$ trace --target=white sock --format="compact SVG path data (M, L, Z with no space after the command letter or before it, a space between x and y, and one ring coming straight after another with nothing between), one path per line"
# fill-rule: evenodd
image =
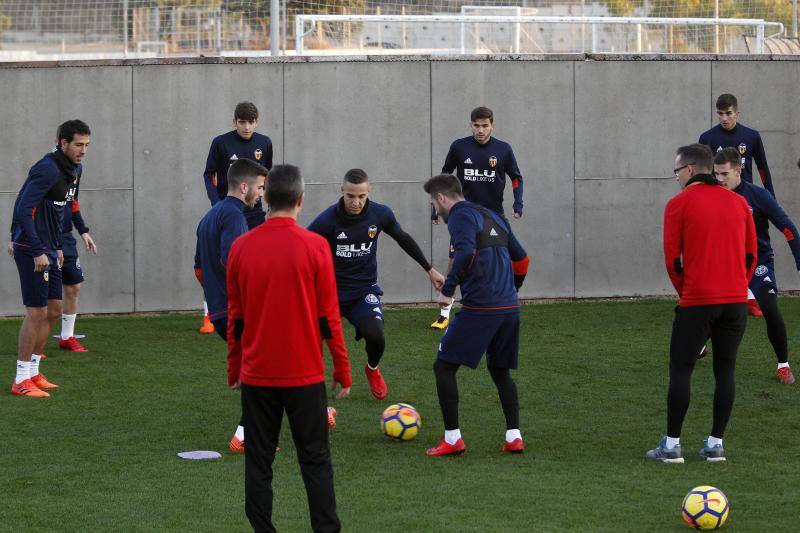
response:
M25 361L17 360L17 371L15 381L16 385L30 378L31 377L30 370L31 361Z
M449 315L452 308L452 304L448 305L448 306L440 308L440 315L445 318L449 319Z
M707 443L708 447L713 447L718 445L722 446L723 441L721 438L717 438L712 436L708 436Z
M68 315L66 314L62 314L61 321L61 339L66 340L74 336L74 327L77 314Z
M521 439L521 433L519 429L511 429L506 431L506 435L505 438L506 442L510 443L517 439Z
M41 360L41 355L32 354L30 364L30 377L36 376L39 372L39 364Z
M755 300L755 297L752 291L748 288L748 300Z
M680 438L674 438L667 436L666 439L666 448L669 449L675 448L675 447L680 445Z
M783 363L778 363L777 367L778 369L785 368L789 368L789 363L787 362Z
M368 362L367 364L367 368L372 371L378 370L376 369L378 368L377 366L373 368Z
M240 425L236 429L235 433L235 437L241 441L244 442L244 427Z
M203 301L203 304L204 316L208 316L208 309L207 302L205 301Z
M460 429L453 430L445 430L444 440L449 444L454 445L461 437Z

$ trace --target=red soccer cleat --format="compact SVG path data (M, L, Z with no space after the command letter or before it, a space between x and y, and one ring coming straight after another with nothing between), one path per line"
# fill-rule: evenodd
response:
M781 384L787 385L791 385L795 383L795 379L791 370L788 366L783 368L779 368L776 372Z
M762 317L763 314L755 298L747 301L748 313L751 316L758 317Z
M336 427L336 419L337 413L336 408L328 406L327 409L327 417L328 429L332 429Z
M452 445L446 442L443 438L437 445L427 450L426 455L430 456L459 455L464 453L466 449L464 441L460 438L456 443Z
M73 336L65 340L59 340L59 348L63 350L67 350L77 352L88 352L88 349L81 345L79 341Z
M42 373L38 373L38 374L32 377L31 380L38 388L43 389L50 389L59 388L58 385L48 381L46 377Z
M511 442L505 441L501 452L516 453L520 453L524 452L525 448L524 444L521 438L517 438Z
M208 315L204 315L203 319L203 323L199 330L200 334L211 334L215 332L214 325L210 320Z
M371 370L368 365L365 365L365 373L367 377L372 395L379 400L385 398L388 392L387 386L379 370L380 369Z
M231 440L229 444L229 450L235 452L239 452L243 453L245 451L244 442L236 437L235 435Z
M15 382L12 386L11 391L12 394L26 396L34 398L40 398L49 397L50 395L36 386L30 378L19 383Z

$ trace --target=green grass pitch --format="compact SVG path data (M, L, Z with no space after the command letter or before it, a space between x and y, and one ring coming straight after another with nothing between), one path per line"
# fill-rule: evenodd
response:
M522 432L529 451L516 457L500 453L505 427L496 393L484 366L459 371L461 427L468 450L461 458L427 458L423 451L441 438L442 427L431 368L440 333L426 328L436 315L432 309L389 310L386 314L387 351L381 367L391 392L383 402L370 397L363 372L363 343L354 344L352 327L345 330L355 376L352 398L334 403L340 414L331 436L338 506L345 532L686 531L679 514L683 495L696 485L711 484L724 490L733 505L726 529L733 531L790 531L796 527L794 512L800 497L800 386L780 386L774 376L775 363L762 319L751 318L739 355L736 402L725 440L728 463L706 464L695 455L710 428L712 378L710 360L699 361L693 380L693 398L682 437L686 465L648 463L642 455L664 434L668 341L674 302L665 300L571 302L524 306L520 370L514 374L520 393ZM0 531L247 531L243 505L243 457L226 451L239 415L239 395L225 387L225 346L217 336L199 336L197 316L168 316L79 318L77 330L88 335L89 354L62 353L50 343L42 370L61 387L47 400L28 400L9 395L19 319L0 320L4 359L0 400L0 481ZM275 524L281 532L309 531L307 505L288 427L285 423L275 469ZM407 443L391 442L379 433L379 419L383 408L399 400L416 406L424 423L418 439ZM792 355L797 362L800 299L781 298ZM224 455L220 461L194 462L177 459L176 452L197 449L220 450Z

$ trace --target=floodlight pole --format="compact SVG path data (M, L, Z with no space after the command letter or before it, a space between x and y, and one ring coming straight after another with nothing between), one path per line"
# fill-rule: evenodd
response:
M270 7L270 27L271 49L271 56L275 57L280 55L279 43L280 39L279 21L280 17L280 0L271 0Z
M124 57L128 57L128 0L124 0L123 5L123 53Z
M797 0L793 0L793 35L796 40L798 37L798 4Z

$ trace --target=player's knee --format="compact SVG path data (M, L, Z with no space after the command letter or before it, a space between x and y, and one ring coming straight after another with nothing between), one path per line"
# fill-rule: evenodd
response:
M364 320L360 323L358 328L362 337L364 338L366 342L374 345L385 344L385 339L383 321L375 317L371 317Z
M433 369L436 376L443 376L454 375L457 370L459 365L442 360L437 358L433 365Z
M62 303L59 299L58 301L51 301L48 305L46 315L48 320L52 322L56 321L61 317L63 309Z
M502 384L506 383L511 379L510 372L509 368L502 368L494 366L488 366L489 373L495 384Z
M29 318L34 321L41 322L47 320L48 316L48 307L26 307L26 313Z

